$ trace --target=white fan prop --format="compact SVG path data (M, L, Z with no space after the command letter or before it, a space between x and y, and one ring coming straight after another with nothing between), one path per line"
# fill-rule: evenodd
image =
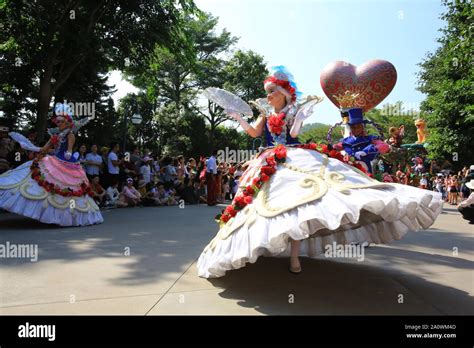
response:
M272 107L268 102L266 98L259 98L259 99L252 101L250 101L250 104L258 109L260 113L264 115L268 115L272 113L273 112L273 108Z
M249 105L239 97L232 93L223 89L211 87L204 89L203 93L208 99L222 107L226 113L235 113L244 114L248 116L253 116L253 113Z
M12 139L19 143L22 148L26 150L36 152L40 152L41 148L37 146L36 146L27 138L21 134L16 132L10 132L9 135Z

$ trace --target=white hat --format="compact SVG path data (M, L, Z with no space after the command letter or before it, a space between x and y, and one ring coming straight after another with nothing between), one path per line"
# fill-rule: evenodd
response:
M474 165L471 165L470 168L470 170L474 170Z
M474 190L474 179L472 179L467 183L465 184L467 188L468 187L470 189Z

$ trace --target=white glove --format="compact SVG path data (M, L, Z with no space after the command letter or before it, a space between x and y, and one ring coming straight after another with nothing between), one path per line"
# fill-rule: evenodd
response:
M364 151L359 151L357 152L353 155L357 158L356 159L360 160L362 156L363 157L367 155Z
M234 119L239 122L239 123L245 131L251 128L250 124L244 120L240 114L233 112L226 112L228 116L232 117Z
M65 152L65 156L64 154L65 159L69 160L71 158L72 154L72 153L68 151L69 152Z
M313 104L307 108L303 108L298 111L295 117L295 119L292 127L290 131L290 133L291 137L295 138L297 137L302 126L304 120L305 120L311 116L313 112L313 107L317 104Z

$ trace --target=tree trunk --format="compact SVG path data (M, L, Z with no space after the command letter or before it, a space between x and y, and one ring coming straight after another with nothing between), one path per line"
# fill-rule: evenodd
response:
M52 96L52 82L53 64L52 60L48 60L44 72L40 78L40 82L37 113L36 130L38 133L38 142L40 143L45 140L47 120L48 114L49 106Z
M211 123L210 132L210 138L211 154L214 150L215 144L215 123Z

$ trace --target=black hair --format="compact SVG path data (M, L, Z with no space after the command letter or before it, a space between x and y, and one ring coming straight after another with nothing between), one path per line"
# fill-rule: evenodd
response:
M166 166L172 163L173 160L172 157L169 156L165 156L162 160L162 165L165 166Z
M110 148L109 152L113 150L116 146L117 145L119 145L118 142L111 142L110 144Z

